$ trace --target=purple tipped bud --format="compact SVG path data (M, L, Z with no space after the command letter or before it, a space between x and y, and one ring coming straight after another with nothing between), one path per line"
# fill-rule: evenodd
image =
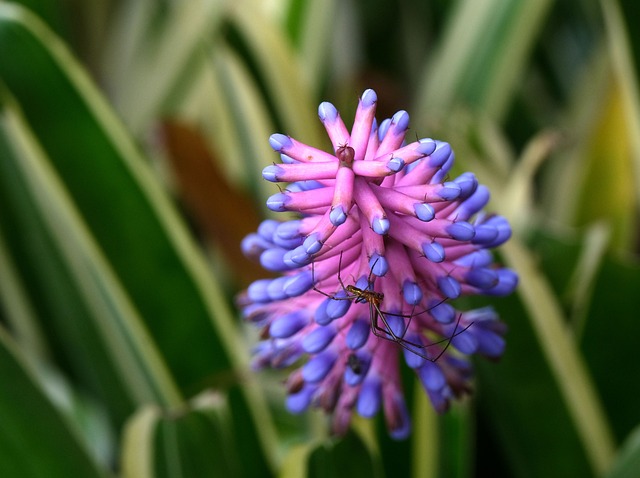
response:
M371 418L377 414L381 405L381 385L379 379L368 379L364 381L361 389L356 406L358 414L366 418Z
M327 299L328 301L326 312L327 316L333 320L334 319L344 316L349 309L351 304L351 301L345 298L346 295L344 291L340 291L340 292L336 294L334 299Z
M387 167L392 171L397 172L401 170L405 165L405 163L403 159L398 157L392 157L387 164Z
M284 256L287 251L283 249L279 248L272 248L266 250L261 254L260 258L260 262L263 267L268 270L273 271L280 272L292 269L284 261Z
M390 436L396 440L402 440L407 438L411 431L411 424L404 398L399 394L389 399L388 397L385 401L385 416Z
M309 255L315 254L321 250L323 243L318 239L318 234L310 234L303 242L303 248L305 252Z
M275 151L280 152L284 150L287 150L293 147L293 144L291 140L287 135L277 133L270 136L269 141L270 145Z
M447 160L452 153L450 145L448 143L440 141L436 141L436 148L434 152L430 156L429 165L433 167L439 167L443 165Z
M461 241L468 241L472 239L475 234L475 230L473 226L467 222L462 221L458 221L451 224L446 227L447 234L448 232L452 238Z
M391 119L386 118L388 119L383 120L380 125L378 129L378 136L380 141L382 141L386 135L388 131L391 124Z
M409 116L407 112L403 110L396 112L393 116L391 120L395 125L395 129L399 131L403 131L407 129L409 124Z
M347 218L347 216L342 206L338 205L331 210L330 215L330 219L331 223L335 226L339 226L345 222Z
M498 279L498 283L493 287L487 290L483 290L484 294L498 296L503 296L511 294L515 289L518 283L518 277L516 273L509 269L501 269L497 271Z
M441 189L437 193L441 198L447 201L451 201L457 199L461 194L462 190L460 186L452 181L444 182Z
M271 241L275 232L277 228L280 223L277 221L269 219L262 221L257 230L258 234L265 239Z
M418 371L418 375L425 389L435 391L441 390L446 384L446 379L441 369L437 364L427 360Z
M491 242L485 245L485 247L496 247L502 244L508 240L511 236L511 228L509 223L504 217L500 216L492 216L483 224L493 227L497 230L497 237Z
M471 285L481 289L489 289L496 286L499 282L499 278L498 274L496 270L485 268L474 268L469 270L469 272L465 276L466 281Z
M406 344L406 349L404 346L402 351L404 356L405 362L409 367L413 369L418 368L422 366L426 359L418 354L424 354L424 349L411 344ZM421 344L420 336L413 334L408 334L405 338L406 340L415 344Z
M414 210L417 218L424 222L431 221L435 216L435 212L434 207L427 203L414 203Z
M490 194L488 188L480 185L471 196L468 197L456 210L457 215L460 219L465 220L477 213L486 206L490 198Z
M372 227L373 231L380 235L385 235L388 233L390 226L389 219L382 217L377 217L372 220Z
M426 155L424 156L431 155L435 151L436 147L436 143L433 139L429 138L424 138L419 140L419 143L415 150L421 154Z
M370 334L370 325L367 321L358 319L353 322L347 334L345 341L348 347L353 350L358 349L365 345L367 341Z
M322 326L328 325L334 319L327 314L327 310L328 304L332 299L328 299L321 302L319 306L316 309L314 315L314 319L316 323Z
M254 282L249 286L247 290L248 296L251 301L261 303L270 302L269 293L268 295L267 288L272 281L269 279L262 279Z
M287 277L279 277L270 281L269 285L267 287L267 292L271 301L276 301L285 299L288 297L284 289L286 283Z
M327 122L331 123L335 121L338 117L338 113L334 105L328 102L322 102L319 106L318 111L318 115L320 119L323 123Z
M435 241L430 242L426 242L422 244L422 249L424 254L431 262L438 263L444 261L445 257L445 252L443 246L439 243Z
M241 248L244 255L254 260L258 259L261 254L271 246L271 244L263 238L256 234L251 234L242 239Z
M459 351L463 353L468 355L475 354L478 350L479 346L478 341L474 335L470 330L467 330L454 336L451 341L452 345ZM456 333L452 331L452 334Z
M366 89L368 90L365 90L361 97L362 104L366 107L370 107L374 105L377 101L377 96L374 90L370 89Z
M282 212L286 211L286 204L290 201L290 197L285 193L276 193L268 198L266 203L268 208L273 211L278 212Z
M303 338L302 343L303 349L308 353L317 354L326 348L333 340L336 334L335 328L330 326L325 326L323 327L319 327L314 330Z
M299 246L292 250L284 254L283 261L289 268L293 269L309 264L311 261L311 256L306 250L304 244L301 246Z
M389 313L385 314L386 325L380 317L381 324L379 324L390 336L394 336L399 338L403 337L406 331L406 325L403 317Z
M472 241L474 245L475 244L488 245L495 241L498 238L499 232L497 228L489 224L481 224L476 226L475 227L476 233Z
M437 282L439 290L447 297L453 299L459 297L461 290L461 286L457 280L450 276L441 276L437 278Z
M488 266L493 263L493 258L489 250L484 249L480 249L473 252L456 260L455 263L461 265L471 267L484 267Z
M475 334L478 344L478 353L479 353L488 357L493 357L498 358L504 353L505 345L505 341L503 337L489 330L477 329Z
M264 168L262 172L263 178L268 181L273 182L278 182L279 178L282 174L284 172L282 168L276 165L271 165Z
M305 381L312 383L318 382L324 378L334 365L336 359L336 355L333 352L325 351L310 359L302 368L302 375Z
M384 276L388 270L389 266L388 262L384 257L379 255L378 253L373 254L369 260L369 266L373 274L379 277Z
M304 271L292 276L286 276L286 282L284 283L283 290L289 298L299 296L313 287L313 283L311 271Z
M305 411L310 405L313 394L315 387L309 386L305 386L300 392L293 394L287 396L286 401L286 407L289 412L293 414L299 414Z
M454 182L460 186L461 192L460 197L464 198L468 197L475 192L478 186L478 181L474 174L469 172L465 172L458 177L454 179Z
M300 162L296 160L289 156L285 154L280 154L280 157L283 163L286 164L290 164L297 163Z
M275 338L286 338L290 337L305 327L309 323L308 316L297 311L279 317L272 322L269 329L269 334Z
M456 316L456 312L455 308L451 305L444 302L437 305L431 307L429 310L430 315L438 322L443 324L447 324L451 323L455 320Z
M406 280L403 285L402 292L403 290L403 296L406 302L410 305L416 305L421 302L423 297L423 293L421 289L417 283Z
M362 290L373 290L372 284L368 281L368 277L362 277L360 278L359 278L355 285L358 288ZM371 264L370 267L371 269Z

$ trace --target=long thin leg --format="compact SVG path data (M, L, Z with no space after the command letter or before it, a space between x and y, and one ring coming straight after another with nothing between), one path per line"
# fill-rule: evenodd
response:
M435 362L443 355L450 345L453 338L465 332L474 323L472 322L458 332L458 329L462 315L463 314L459 314L454 332L450 337L428 344L418 344L397 336L392 330L384 314L375 304L371 304L374 310L370 310L372 331L377 337L395 342L407 350L429 361ZM446 342L446 345L434 359L428 358L425 353L421 353L415 349L423 349ZM380 327L377 322L378 316L383 323L386 330Z

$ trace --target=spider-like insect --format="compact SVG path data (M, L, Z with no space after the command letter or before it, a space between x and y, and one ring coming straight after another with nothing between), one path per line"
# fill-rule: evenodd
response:
M428 312L448 299L442 300L433 306L418 313L404 314L399 314L381 310L381 305L384 299L384 294L373 290L374 284L372 280L373 266L367 279L368 288L363 289L351 284L345 285L341 277L342 252L341 251L338 269L338 281L345 295L343 296L331 295L319 289L314 285L313 290L333 300L342 300L355 301L355 303L367 303L369 307L369 314L371 330L376 337L386 340L393 341L405 349L431 362L436 362L446 351L450 345L453 338L465 332L473 323L473 321L458 331L462 314L458 315L454 332L447 338L427 344L418 344L404 338L405 334L409 327L411 320L418 315ZM399 317L407 320L401 334L396 334L388 321L388 316ZM429 357L422 350L446 342L446 344L434 359ZM315 285L315 278L314 267L312 262L312 280ZM379 326L379 321L383 323L383 327Z

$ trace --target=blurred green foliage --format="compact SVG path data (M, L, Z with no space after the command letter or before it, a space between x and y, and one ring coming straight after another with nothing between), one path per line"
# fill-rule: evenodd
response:
M482 1L193 0L85 1L29 0L20 2L0 1L0 431L0 474L20 477L92 476L161 477L214 476L606 476L611 478L640 476L638 341L640 337L640 268L637 262L640 177L639 22L632 0ZM365 87L377 90L379 118L408 109L415 134L447 140L457 152L457 171L473 170L492 191L491 208L510 219L515 235L501 250L500 259L520 274L520 287L512 297L491 301L509 326L507 351L499 364L478 363L477 394L438 418L409 373L405 376L415 427L411 438L401 443L390 440L380 420L357 420L345 439L331 438L319 413L294 418L282 409L281 374L254 375L248 368L251 339L234 312L233 295L262 273L239 256L237 240L255 228L272 187L261 180L261 169L275 159L267 140L272 132L285 132L308 144L328 145L315 113L319 101L331 100L348 119Z

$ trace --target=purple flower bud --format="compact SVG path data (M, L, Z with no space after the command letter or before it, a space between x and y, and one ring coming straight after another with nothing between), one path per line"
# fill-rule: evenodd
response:
M432 220L435 216L435 209L430 204L426 203L414 203L414 210L416 214L416 217L422 221L427 222Z
M280 152L284 150L287 150L293 147L293 144L291 140L287 135L279 134L274 134L270 137L269 142L271 147L276 151Z
M320 119L323 123L328 122L333 122L338 118L338 113L334 105L328 102L324 102L319 105L318 114Z
M461 290L461 286L457 280L450 276L442 276L437 278L438 287L445 297L452 299L459 297Z
M440 367L436 364L432 362L426 361L418 371L418 375L425 389L434 391L441 390L446 384L446 379Z
M296 333L306 326L309 322L308 316L298 311L296 311L278 318L272 322L269 331L270 335L275 338L288 338Z
M369 337L370 333L370 326L368 321L362 320L355 320L351 325L345 339L345 342L348 347L353 350L358 349L365 345Z
M302 375L306 382L317 383L325 377L334 365L336 358L335 353L324 351L317 355L316 355L302 367Z
M435 241L422 243L422 250L425 256L431 261L437 263L443 262L445 258L445 251L443 246L439 243Z
M304 271L295 275L287 277L285 282L283 285L283 291L289 298L298 296L312 288L313 284L311 273L308 271Z
M264 168L262 174L264 179L271 182L277 182L281 179L279 179L283 172L283 169L276 165L271 165Z
M309 407L315 388L311 386L307 386L297 393L289 395L286 400L286 407L291 413L295 414L299 414L305 411Z
M482 292L488 295L499 296L503 296L511 294L515 289L517 285L518 281L518 276L512 270L508 269L500 269L497 271L498 279L498 283L493 287Z
M331 343L335 336L336 332L335 327L318 327L311 332L302 339L302 347L307 353L316 354L323 350Z
M363 384L358 398L356 407L359 415L366 418L370 418L376 415L380 409L381 405L381 385L379 380L374 378L374 379L367 378Z
M417 283L408 281L403 282L403 296L408 305L416 305L420 303L423 297L423 294L421 289Z

